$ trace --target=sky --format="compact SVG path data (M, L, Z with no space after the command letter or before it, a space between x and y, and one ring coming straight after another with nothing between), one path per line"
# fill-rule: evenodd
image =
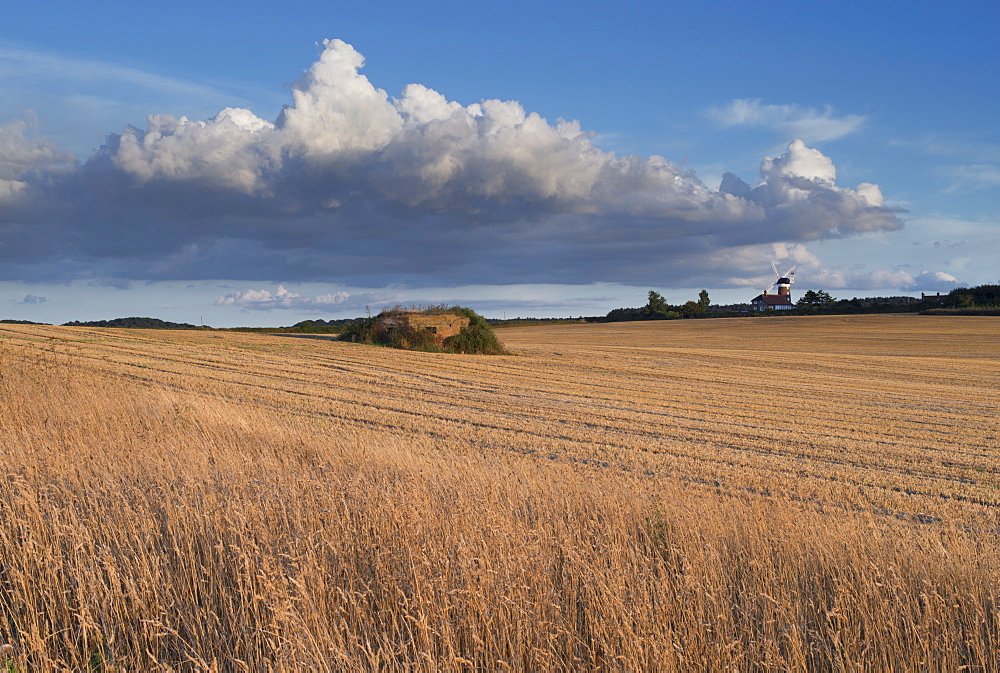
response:
M793 297L811 288L838 297L912 295L1000 281L1000 133L996 103L1000 85L1000 12L978 2L701 3L621 2L199 2L94 4L38 1L7 6L0 30L0 318L59 323L136 316L225 327L290 325L305 319L354 317L397 305L463 304L491 317L603 315L613 308L644 306L649 289L680 305L707 288L713 303L746 302L794 267Z

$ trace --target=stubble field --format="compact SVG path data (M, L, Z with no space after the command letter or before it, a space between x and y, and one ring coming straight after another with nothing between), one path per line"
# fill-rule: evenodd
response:
M14 646L4 661L17 670L303 670L755 670L1000 668L1000 437L1000 319L907 316L730 319L513 328L497 332L514 356L467 356L408 352L294 336L0 325L0 642Z

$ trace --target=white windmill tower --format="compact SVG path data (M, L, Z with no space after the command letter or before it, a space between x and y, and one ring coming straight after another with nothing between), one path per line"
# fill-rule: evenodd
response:
M797 268L797 264L792 266L783 274L779 274L776 264L772 261L771 265L777 280L764 290L763 295L767 296L769 290L777 286L777 295L788 298L789 303L791 301L790 296L790 289L793 282L794 272L795 268Z

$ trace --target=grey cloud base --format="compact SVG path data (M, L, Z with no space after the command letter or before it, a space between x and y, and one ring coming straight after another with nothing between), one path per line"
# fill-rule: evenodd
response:
M785 155L762 161L759 184L751 185L729 173L715 190L662 157L617 156L599 149L575 121L548 121L510 101L487 100L464 107L421 85L411 84L394 100L359 73L364 58L345 42L330 39L308 72L292 88L293 101L272 124L243 109L229 107L205 122L152 114L145 129L125 128L84 162L75 162L48 143L30 138L23 123L0 127L0 269L6 278L64 280L99 277L135 280L208 279L351 281L356 284L582 283L699 284L699 274L717 278L759 273L760 260L780 249L813 263L799 242L902 227L875 184L864 183L853 190L838 187L832 160L796 140Z

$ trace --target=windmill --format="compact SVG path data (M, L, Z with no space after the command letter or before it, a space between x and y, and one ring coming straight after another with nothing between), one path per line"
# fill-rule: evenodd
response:
M776 277L776 281L766 288L762 293L765 297L771 289L777 286L778 290L777 295L790 298L790 288L793 281L794 271L798 264L792 266L783 274L779 274L775 263L771 262L772 268Z

